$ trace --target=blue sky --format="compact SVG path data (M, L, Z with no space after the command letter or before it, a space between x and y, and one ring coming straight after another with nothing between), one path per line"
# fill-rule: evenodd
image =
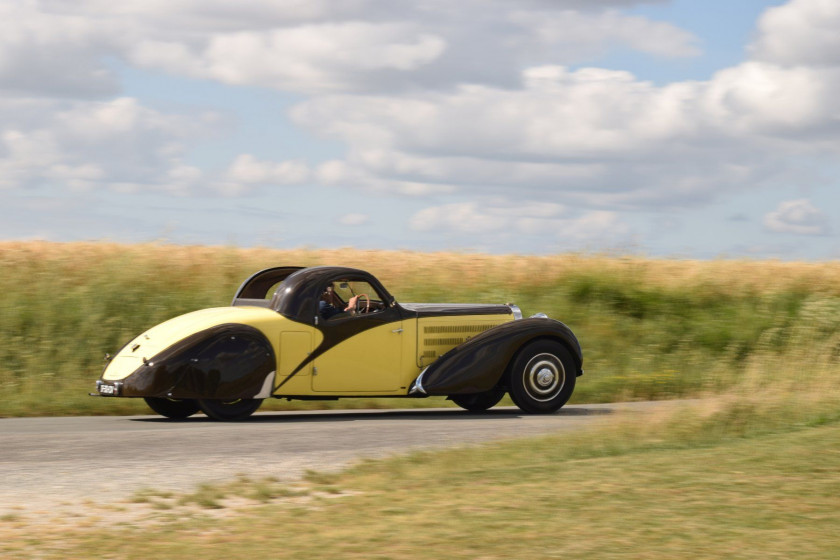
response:
M0 239L149 241L243 246L437 250L540 254L598 251L696 258L840 259L840 37L840 4L829 0L737 1L530 0L514 3L501 0L421 1L410 4L370 0L129 1L113 4L95 0L68 3L0 1Z

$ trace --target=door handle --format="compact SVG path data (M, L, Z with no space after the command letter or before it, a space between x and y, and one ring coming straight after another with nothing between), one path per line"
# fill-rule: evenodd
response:
M391 331L393 333L402 333L403 331L402 327Z

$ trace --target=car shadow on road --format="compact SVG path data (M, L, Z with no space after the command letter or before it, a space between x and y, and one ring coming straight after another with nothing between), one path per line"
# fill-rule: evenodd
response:
M154 423L177 423L181 424L214 422L222 424L241 423L289 423L358 421L363 420L445 420L449 421L476 420L483 418L504 419L513 419L538 416L526 414L514 407L501 407L482 412L471 412L460 409L372 409L356 410L352 409L286 412L282 411L273 411L259 412L248 418L232 422L218 422L201 414L180 420L174 420L161 417L132 417L130 421ZM574 417L612 414L612 410L602 405L566 407L546 416L557 417Z

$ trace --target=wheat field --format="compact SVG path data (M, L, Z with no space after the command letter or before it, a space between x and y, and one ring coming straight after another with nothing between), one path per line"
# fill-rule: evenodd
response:
M64 243L32 241L0 243L0 285L2 289L0 365L1 415L86 414L136 413L146 411L138 401L96 399L87 396L102 368L102 357L144 330L168 318L200 308L228 305L238 285L254 271L274 265L340 265L362 268L376 275L400 302L432 302L517 303L526 316L540 311L569 325L583 344L586 375L580 379L572 402L675 398L725 391L750 369L752 361L796 351L804 342L800 330L810 329L808 344L820 344L819 356L833 356L840 330L840 262L783 262L779 261L655 259L635 256L567 254L548 256L487 255L454 252L368 251L349 249L273 249L142 244L130 245L102 242ZM280 407L445 406L442 400L347 400L330 403L273 403Z

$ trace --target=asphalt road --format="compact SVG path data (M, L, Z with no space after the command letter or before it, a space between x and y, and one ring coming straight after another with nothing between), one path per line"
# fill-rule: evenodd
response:
M361 458L376 458L417 449L430 449L576 429L607 418L618 409L641 410L664 406L660 403L630 403L619 405L571 405L552 415L524 415L514 408L499 408L478 416L456 409L365 411L262 412L243 422L229 423L213 422L200 415L178 423L155 416L106 417L0 418L0 514L22 508L49 508L53 504L120 501L141 488L190 492L200 483L230 480L240 474L254 477L271 476L282 480L299 478L307 469L324 470L339 469Z

